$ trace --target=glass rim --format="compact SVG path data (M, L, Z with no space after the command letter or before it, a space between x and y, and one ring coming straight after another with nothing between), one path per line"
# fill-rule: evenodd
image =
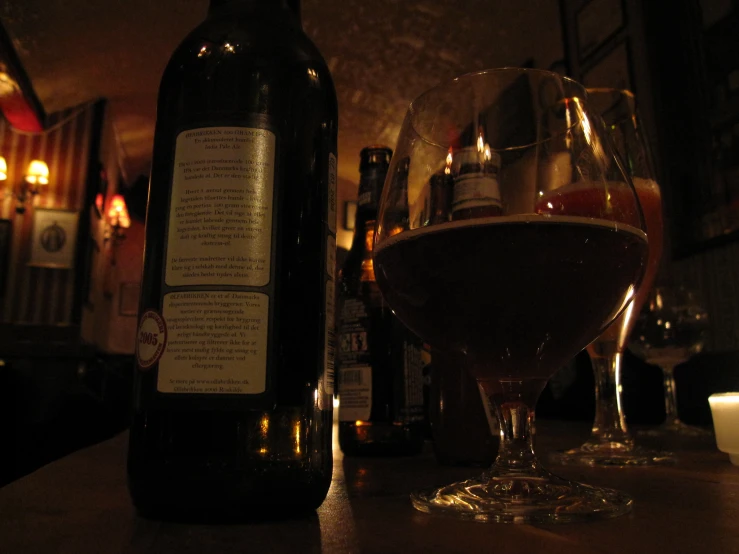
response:
M416 106L423 99L455 83L481 76L503 73L538 74L544 76L549 76L582 90L582 97L574 96L563 96L558 102L569 99L587 101L587 88L582 84L571 78L549 70L534 68L526 68L511 66L496 68L490 68L462 74L450 79L445 80L424 91L413 99L408 106L407 111L410 121L410 126L418 137L428 144L444 149L449 148L451 144L441 144L436 141L432 140L419 130L415 123L415 116L421 112ZM586 110L582 110L581 117L575 120L565 129L556 135L540 140L525 144L502 148L490 148L496 152L507 152L519 150L548 142L564 134L577 127L581 122Z

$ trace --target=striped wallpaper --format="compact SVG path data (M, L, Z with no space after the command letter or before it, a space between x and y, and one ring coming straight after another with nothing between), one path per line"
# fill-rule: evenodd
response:
M73 210L82 214L86 200L85 195L95 116L95 101L83 105L52 114L48 118L45 132L39 133L16 132L5 120L0 120L0 155L4 156L8 165L8 178L5 182L4 194L0 198L0 218L12 221L12 228L4 291L0 300L0 321L4 323L66 325L71 324L75 291L75 270L28 267L34 207ZM42 193L33 197L33 206L28 206L24 214L15 213L16 199L10 192L23 178L25 170L32 159L46 160L49 168L50 178Z

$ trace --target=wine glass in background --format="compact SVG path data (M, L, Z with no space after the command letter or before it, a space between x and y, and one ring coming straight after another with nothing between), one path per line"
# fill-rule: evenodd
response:
M678 412L674 368L703 350L707 337L709 318L703 302L698 292L683 286L658 286L653 289L640 313L633 332L630 347L635 354L644 358L646 362L659 366L663 374L666 418L664 423L655 429L642 432L646 435L659 436L673 434L688 436L707 436L711 434L710 430L688 425L681 421Z
M652 286L660 264L663 244L663 223L661 193L654 176L642 127L637 117L635 96L629 91L605 88L588 88L588 105L602 117L610 137L634 185L642 207L649 239L649 251L645 275L630 305L587 349L594 372L595 384L595 417L590 438L580 447L553 454L551 460L565 464L628 466L670 463L674 461L669 454L637 446L627 426L622 408L621 393L621 372L624 349L632 328Z
M422 511L473 520L520 523L573 521L617 516L630 510L632 499L622 492L574 483L553 475L543 468L533 449L534 409L538 396L553 373L602 332L627 304L643 275L648 251L643 219L633 186L616 162L600 118L590 113L582 85L547 71L508 68L465 75L431 89L412 102L403 123L382 196L373 258L378 284L389 306L410 329L436 349L463 352L467 367L494 406L500 427L500 446L494 465L478 478L411 495L413 506Z

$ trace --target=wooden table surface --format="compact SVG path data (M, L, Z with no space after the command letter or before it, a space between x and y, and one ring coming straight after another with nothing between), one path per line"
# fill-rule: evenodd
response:
M739 468L730 464L728 456L717 451L712 439L672 442L680 460L675 467L607 469L550 467L563 476L628 491L636 500L631 514L614 519L588 523L539 526L473 523L422 514L411 507L408 497L410 490L448 483L480 473L476 468L451 468L438 466L430 452L417 457L394 459L345 459L336 448L334 478L328 497L313 518L281 522L234 525L185 525L144 520L135 515L126 488L125 465L126 433L68 456L0 489L0 554L105 554L208 554L292 552L307 553L403 553L424 552L472 554L480 552L513 553L671 553L692 552L739 553ZM588 429L581 424L539 422L538 448L542 451L580 444Z

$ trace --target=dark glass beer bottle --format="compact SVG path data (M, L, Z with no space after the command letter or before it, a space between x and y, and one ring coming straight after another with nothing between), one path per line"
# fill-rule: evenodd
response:
M477 383L469 371L466 356L461 352L432 350L431 361L429 403L429 418L431 424L434 454L438 462L445 465L462 465L489 466L495 458L499 446L498 421L493 408L483 396Z
M409 455L422 451L424 436L422 354L422 343L394 316L382 297L375 279L372 258L373 241L379 200L391 155L389 147L374 146L363 149L360 155L360 182L354 239L339 281L340 311L338 364L339 370L339 444L345 455ZM407 193L389 208L404 211L397 220L408 217ZM408 163L400 163L400 170L407 180Z
M489 465L494 460L499 442L497 435L497 418L487 399L482 397L477 383L468 370L468 360L463 353L432 350L431 359L429 406L428 410L431 423L434 453L437 460L444 465ZM447 159L447 168L431 177L429 184L431 203L431 224L442 223L450 219L455 221L502 215L502 205L498 177L501 157L480 139L477 146L451 151Z
M331 435L333 375L337 104L332 78L321 55L302 30L296 0L211 0L207 19L186 37L169 61L160 85L147 218L133 412L128 461L129 490L141 515L166 519L221 520L313 510L324 500L332 477Z
M452 212L452 220L470 219L476 217L497 216L502 214L502 206L499 185L498 174L500 166L500 155L490 149L489 145L478 144L477 147L464 148L454 152L451 173L453 177Z

